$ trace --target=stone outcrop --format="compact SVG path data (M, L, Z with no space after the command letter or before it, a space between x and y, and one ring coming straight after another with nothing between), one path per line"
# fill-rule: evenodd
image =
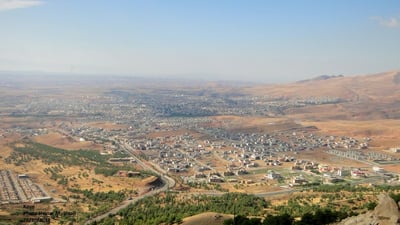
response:
M377 197L379 198L379 202L374 210L360 215L348 218L337 224L339 225L400 225L400 213L399 208L395 201L387 194L381 194Z

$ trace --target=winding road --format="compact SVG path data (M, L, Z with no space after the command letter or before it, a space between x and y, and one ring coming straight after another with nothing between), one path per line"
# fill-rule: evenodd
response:
M143 167L143 169L151 171L160 176L160 177L163 182L163 186L159 187L148 192L140 196L130 199L128 199L122 202L122 204L110 210L93 218L92 218L85 222L85 225L91 224L92 223L96 221L97 222L111 215L115 214L119 211L127 207L131 204L136 202L146 197L151 196L157 194L161 192L164 192L171 188L175 186L175 180L161 173L152 167L148 165L139 159L134 153L134 149L129 145L125 143L119 143L120 146L134 158L139 165Z
M150 165L144 162L135 155L135 150L129 144L125 143L118 142L122 149L123 149L132 156L141 167L146 170L151 171L159 176L162 180L163 185L144 194L140 196L131 199L125 200L122 204L117 207L112 209L109 211L95 217L85 222L85 225L87 225L96 221L97 222L111 215L117 214L121 210L127 207L131 204L136 202L146 197L154 195L163 192L168 191L169 189L174 187L176 183L174 179L166 175L166 172L157 165ZM280 190L271 192L259 193L255 194L255 196L262 197L270 197L280 195L290 194L296 192L306 189L307 188L301 189L294 189L290 188L288 189ZM214 196L222 196L226 192L218 192L215 191L211 192L198 193L198 194ZM197 193L191 193L195 195Z

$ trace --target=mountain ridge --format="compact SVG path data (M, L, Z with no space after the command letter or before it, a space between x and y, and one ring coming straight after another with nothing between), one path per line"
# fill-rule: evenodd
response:
M365 75L349 76L344 76L340 75L336 76L321 76L311 79L286 84L270 85L260 85L245 89L246 92L255 95L265 95L273 97L299 98L314 97L324 97L328 96L337 97L348 100L358 100L361 98L369 98L374 99L381 96L384 97L393 97L389 95L397 94L395 97L400 96L400 71L390 71L381 73Z
M267 96L272 99L274 98L298 100L319 99L340 99L341 101L337 103L320 105L308 105L304 107L286 109L282 109L285 114L300 116L305 115L309 118L314 116L323 119L365 120L372 119L396 119L400 118L400 71L391 71L381 73L364 75L337 77L325 79L313 79L306 81L286 84L270 85L260 85L245 89L244 92L256 96Z

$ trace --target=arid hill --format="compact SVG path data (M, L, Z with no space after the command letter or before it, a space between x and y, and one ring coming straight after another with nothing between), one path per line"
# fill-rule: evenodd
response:
M189 217L185 218L181 224L184 225L222 225L224 221L225 220L226 220L233 217L232 215L220 214L219 213L207 212L208 213L204 213Z
M341 99L340 103L333 104L315 105L298 108L293 108L287 109L283 112L288 115L294 115L302 119L309 119L313 118L324 119L357 120L386 119L396 119L400 118L400 71L393 71L377 74L344 77L340 76L329 77L329 79L313 79L289 84L257 86L245 90L249 94L283 98L304 100L311 99L323 100L326 99Z
M347 77L339 76L332 76L328 79L312 79L289 84L256 86L257 87L248 88L247 92L257 95L268 95L274 97L301 98L316 97L337 97L346 100L360 101L365 100L382 100L386 101L397 100L400 95L400 71L392 71L383 73L368 75L351 76Z

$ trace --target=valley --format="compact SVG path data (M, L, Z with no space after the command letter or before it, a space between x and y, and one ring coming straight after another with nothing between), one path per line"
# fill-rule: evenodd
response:
M340 213L340 219L364 212L377 202L378 193L398 194L400 169L400 129L398 100L400 96L398 78L400 74L396 71L372 75L345 77L327 77L280 85L223 85L208 83L169 81L163 86L156 80L143 80L124 77L114 78L70 78L23 80L4 76L0 88L2 99L0 103L0 170L4 177L1 188L0 220L7 224L31 224L35 223L58 224L186 224L184 217L213 212L226 219L239 212L260 218L292 212L292 216L299 219L306 213L315 213L319 206ZM22 193L27 191L18 187L24 182L43 190L46 198L42 203L37 197ZM167 210L176 216L157 216L158 210ZM260 207L251 209L249 197ZM215 219L219 225L225 221ZM17 200L10 193L20 196ZM235 206L243 210L236 212ZM154 212L146 211L150 207ZM154 214L153 218L145 215Z

